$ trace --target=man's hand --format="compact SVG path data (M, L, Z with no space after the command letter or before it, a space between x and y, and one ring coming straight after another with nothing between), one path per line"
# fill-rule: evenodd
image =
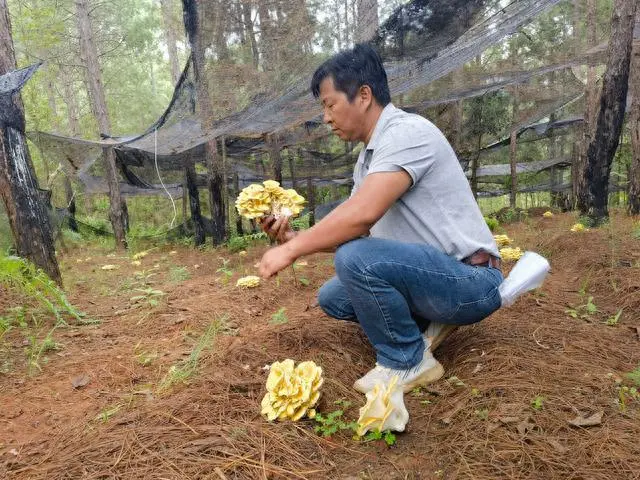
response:
M290 265L297 259L286 245L281 245L270 249L263 255L258 267L259 275L264 278L269 278Z
M259 221L262 230L273 240L277 241L277 243L282 244L287 242L294 238L297 234L297 232L293 231L289 223L289 217L283 216L277 218L272 215L270 215Z

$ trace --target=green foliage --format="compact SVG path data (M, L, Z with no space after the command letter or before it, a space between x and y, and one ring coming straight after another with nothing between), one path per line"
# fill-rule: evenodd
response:
M533 398L531 402L531 407L535 410L540 412L543 408L545 400L546 400L544 396L538 395L537 396Z
M498 135L506 127L510 117L508 110L510 102L510 98L505 92L497 91L473 98L465 102L465 118L469 119L466 125L467 136L478 137L487 135L494 136Z
M498 227L500 223L497 218L485 216L484 219L491 232L495 232Z
M569 308L564 312L573 318L588 320L593 315L599 311L596 305L593 300L593 296L588 296L586 303L578 306Z
M344 410L336 410L324 416L318 412L314 418L316 425L313 430L324 437L329 437L340 431L346 430L350 430L354 432L357 430L358 426L357 422L345 422L343 418Z
M222 274L221 278L223 283L227 284L232 275L233 277L233 271L229 266L230 260L223 258L221 258L222 263L223 263L222 267L218 268L215 273L220 273Z
M0 285L12 290L43 307L54 316L58 324L66 324L63 315L69 315L82 324L84 315L69 303L64 292L42 271L26 260L19 257L0 254Z
M487 421L489 417L489 409L485 408L481 408L483 409L479 409L475 410L475 413L478 418L484 421Z
M285 307L281 307L278 311L273 314L272 315L270 320L269 323L273 325L283 324L288 322L288 319L285 313L286 309Z
M371 431L366 434L364 438L365 441L369 441L384 440L387 446L391 447L395 445L397 440L395 434L388 430L382 432L375 430L376 431Z
M635 384L636 386L640 387L640 364L636 369L629 373L625 374L625 377Z
M249 245L249 239L244 236L235 236L231 238L227 243L227 247L230 253L236 253L243 250L247 249Z
M186 280L190 278L191 275L185 266L172 266L169 271L169 277L170 281L175 283L179 283Z
M162 297L166 295L163 291L155 289L150 287L146 288L135 288L134 291L141 292L139 295L132 296L129 301L135 306L141 306L145 305L150 307L154 307L158 306L159 302Z
M212 347L217 335L226 328L227 317L224 316L212 321L207 329L199 338L187 359L171 366L159 385L159 390L164 391L179 383L185 383L198 371L200 359L204 351Z
M32 334L27 338L28 344L25 350L27 357L28 372L31 374L42 370L40 363L42 361L46 362L48 361L47 357L43 357L44 354L51 351L56 351L61 349L62 345L54 341L52 337L53 331L57 328L54 326L42 340L38 340L35 334Z
M616 314L608 318L605 323L609 326L616 326L618 323L620 318L623 311L623 309L620 309Z

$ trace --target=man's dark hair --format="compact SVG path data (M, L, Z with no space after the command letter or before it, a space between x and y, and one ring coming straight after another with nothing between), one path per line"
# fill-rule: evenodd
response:
M336 90L346 93L349 102L353 102L360 86L367 85L371 88L373 96L379 105L384 107L391 101L386 72L379 55L371 46L364 44L357 44L355 48L338 53L323 63L314 73L311 84L311 90L316 99L320 94L320 84L327 77L332 77Z

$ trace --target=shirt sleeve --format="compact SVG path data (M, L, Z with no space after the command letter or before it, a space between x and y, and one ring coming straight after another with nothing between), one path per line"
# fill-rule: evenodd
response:
M431 145L429 132L416 125L406 125L398 124L389 127L380 138L378 144L374 150L371 162L367 174L385 172L406 171L411 177L413 186L427 173L434 163L434 153Z

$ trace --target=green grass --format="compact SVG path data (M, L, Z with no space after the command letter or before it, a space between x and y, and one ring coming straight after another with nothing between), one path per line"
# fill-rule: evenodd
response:
M0 284L22 296L27 301L31 301L44 308L55 317L57 324L66 324L63 316L67 315L82 323L84 315L68 302L64 292L42 271L26 260L19 257L0 254Z
M160 391L165 391L178 384L185 383L198 371L201 358L204 352L212 348L215 342L217 335L225 330L227 325L227 317L223 316L212 321L207 329L198 339L188 358L171 366L166 374L160 383L159 388Z

